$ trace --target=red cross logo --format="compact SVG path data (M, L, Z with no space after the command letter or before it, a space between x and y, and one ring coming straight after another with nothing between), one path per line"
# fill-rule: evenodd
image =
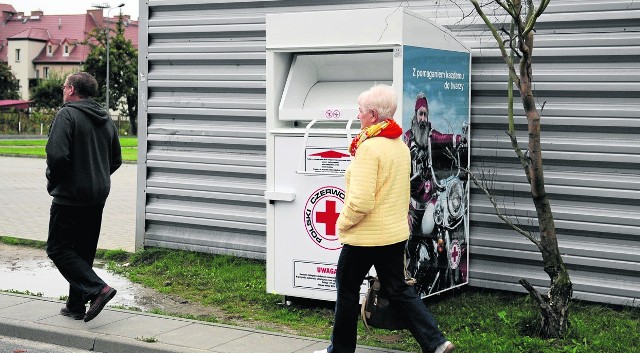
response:
M454 240L451 245L450 255L451 265L451 269L455 269L459 266L460 258L460 246L458 241Z
M316 245L327 250L338 250L343 247L338 238L337 221L340 213L339 210L344 205L345 193L342 189L332 186L323 186L311 193L304 207L303 218L304 226L307 234ZM324 229L321 230L317 228L323 228L318 224L324 224Z
M336 210L336 201L331 200L327 200L325 204L325 212L317 211L316 214L316 222L325 224L326 235L336 236L336 224L339 214Z
M458 261L458 257L459 253L457 247L454 247L452 251L451 257L452 255L452 260L457 263Z

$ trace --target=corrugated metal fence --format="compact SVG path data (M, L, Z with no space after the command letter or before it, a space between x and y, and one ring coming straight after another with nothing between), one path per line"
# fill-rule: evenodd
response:
M400 2L364 1L273 1L159 0L141 4L140 67L140 146L137 245L158 246L257 258L265 258L265 86L265 13L398 6ZM640 2L611 0L589 1L566 0L552 2L537 27L534 55L535 93L542 111L542 133L547 191L551 198L562 254L571 271L576 298L640 306L640 211L640 51ZM502 206L525 226L535 226L529 187L506 135L506 71L491 36L465 0L452 2L430 1L401 2L409 9L444 25L473 49L472 104L472 165L489 173ZM471 285L522 291L516 281L523 276L539 287L548 286L548 278L541 268L541 256L530 242L502 225L484 196L474 189L471 198ZM526 147L526 121L516 100L518 139Z

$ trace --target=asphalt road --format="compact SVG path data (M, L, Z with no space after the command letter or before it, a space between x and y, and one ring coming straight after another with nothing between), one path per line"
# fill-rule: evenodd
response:
M15 338L12 337L0 336L0 353L80 353L89 352L89 349L78 349L32 341ZM101 353L94 351L90 351L96 353Z

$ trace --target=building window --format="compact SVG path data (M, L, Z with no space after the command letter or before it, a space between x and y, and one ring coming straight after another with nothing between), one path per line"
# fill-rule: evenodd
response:
M64 48L64 55L67 56L68 56L69 52L69 48L68 45L65 45Z
M37 79L41 78L40 77L40 70L38 69L37 68L35 72L36 78Z
M15 60L16 62L20 62L20 49L15 49Z
M52 45L48 45L47 48L48 54L51 55L52 55Z
M49 79L49 67L44 67L43 69L43 73L44 79Z

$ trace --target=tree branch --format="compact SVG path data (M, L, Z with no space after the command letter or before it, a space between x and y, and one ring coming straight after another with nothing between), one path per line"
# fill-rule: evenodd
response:
M502 213L501 209L499 208L498 203L493 194L489 190L475 175L472 171L467 168L459 167L463 170L470 176L474 184L486 195L493 207L496 212L497 216L506 224L511 228L522 235L528 239L533 243L540 249L540 242L536 239L532 233L521 228L512 221L509 217Z
M509 7L508 5L512 5L513 4L509 1L508 0L505 4L503 1L499 0L493 0L501 7L513 18L515 18L519 16L514 12L513 11L513 6Z
M540 307L544 310L550 310L550 307L548 302L530 283L525 279L520 279L519 282L533 297Z
M508 66L509 74L514 80L517 84L520 88L520 79L516 72L512 61L510 61L509 56L504 45L500 36L495 27L489 20L477 1L478 0L470 0L477 12L481 17L486 25L490 30L500 49L503 59Z
M513 100L513 85L514 81L511 75L509 75L507 91L508 95L508 131L510 136L515 136L515 124L514 119ZM513 37L515 24L513 18L510 24L510 29L509 36L513 42ZM514 55L516 51L511 42L510 45L510 59L513 63L514 59ZM517 140L516 145L517 147Z
M538 18L540 17L547 7L550 1L551 0L542 0L540 5L535 13L529 20L525 29L523 33L523 35L527 35L530 31L532 31L536 23Z
M528 178L530 183L531 181L529 177L530 163L529 157L523 152L522 151L518 144L517 137L513 134L507 132L508 137L509 136L511 143L513 149L516 154L517 155Z

